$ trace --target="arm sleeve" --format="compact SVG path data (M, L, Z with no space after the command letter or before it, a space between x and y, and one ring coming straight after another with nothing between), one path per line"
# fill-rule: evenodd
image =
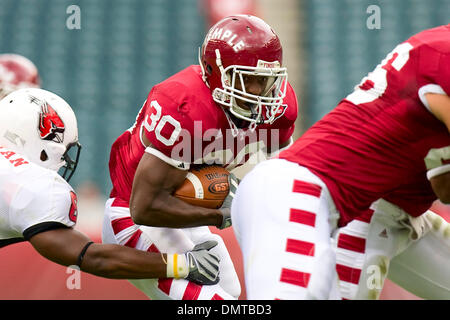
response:
M426 108L431 112L428 102L425 96L427 93L446 94L442 87L436 84L428 84L419 88L418 94L421 101Z
M417 72L417 82L419 83L418 94L420 100L427 109L431 111L425 96L428 93L445 94L450 96L450 54L441 53L435 49L425 46L420 49L420 55Z
M181 170L189 170L190 168L190 163L177 160L173 159L170 157L161 152L157 149L152 147L146 147L145 152L153 155L157 157L163 161Z

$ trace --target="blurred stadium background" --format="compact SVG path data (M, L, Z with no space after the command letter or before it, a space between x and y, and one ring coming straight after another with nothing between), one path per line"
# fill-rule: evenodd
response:
M136 115L152 86L189 65L197 63L197 53L205 33L214 22L232 13L251 13L264 19L279 33L284 49L284 57L289 73L289 79L298 95L301 115L297 125L296 137L331 109L400 42L421 30L450 22L450 2L446 0L339 0L132 0L0 0L0 53L19 53L32 60L39 69L43 87L64 97L74 109L78 119L80 140L83 146L80 165L72 181L79 195L79 223L77 227L99 241L102 221L103 203L109 192L108 161L110 146L119 135L133 124ZM125 280L109 280L83 274L81 290L68 290L66 284L67 277L66 268L50 263L35 253L27 242L0 249L0 299L145 299L144 295ZM238 271L242 279L242 259L232 229L221 232L229 246ZM388 281L382 295L382 299L418 299ZM81 29L68 30L65 23L72 13L65 12L70 5L77 5L81 10ZM371 14L367 9L370 5L377 5L381 10L381 29L368 29L366 23ZM437 202L436 207L448 221L450 209ZM245 299L245 287L240 299Z

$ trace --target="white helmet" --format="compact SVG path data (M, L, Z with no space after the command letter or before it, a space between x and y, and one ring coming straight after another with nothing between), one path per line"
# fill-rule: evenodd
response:
M14 91L0 101L0 145L8 148L24 155L32 162L49 169L57 171L64 166L63 178L69 181L75 171L78 161L81 147L78 141L78 134L77 121L73 111L66 101L55 94L45 90L36 88L27 88ZM69 150L75 146L75 161L69 155Z

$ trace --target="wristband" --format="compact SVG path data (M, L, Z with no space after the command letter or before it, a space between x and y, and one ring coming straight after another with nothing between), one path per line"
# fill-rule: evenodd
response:
M185 278L188 276L189 272L186 256L183 254L167 254L167 278Z

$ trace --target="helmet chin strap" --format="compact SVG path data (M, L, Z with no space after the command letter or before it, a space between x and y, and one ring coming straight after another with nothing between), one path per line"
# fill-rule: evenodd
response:
M251 109L252 114L256 114L257 116L254 123L258 125L259 124L263 124L264 122L262 115L263 109L262 111L261 100L262 99L258 98L258 104L250 107ZM258 110L258 108L261 108L261 110Z
M229 113L226 109L222 107L222 109L224 113L225 114L231 129L232 136L235 138L239 134L239 130L235 124L230 117Z

